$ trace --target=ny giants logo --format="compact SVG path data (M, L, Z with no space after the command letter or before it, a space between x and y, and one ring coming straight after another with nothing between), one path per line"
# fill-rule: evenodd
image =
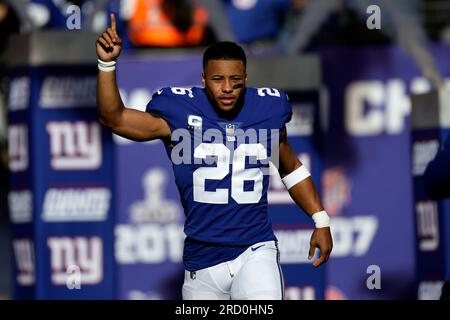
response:
M100 283L103 278L103 247L102 238L93 236L89 238L83 237L77 237L73 238L67 237L51 237L47 239L47 244L50 250L51 274L51 280L54 285L67 285L70 275L67 271L76 266L79 271L81 284L86 285L92 285Z
M423 252L428 252L437 250L439 246L440 241L439 228L438 207L436 201L424 201L416 203L417 234L419 241L419 250Z
M9 167L12 172L19 172L26 171L29 165L28 144L28 130L26 124L14 124L10 125L8 134L9 152Z
M64 121L62 122L48 122L46 128L50 138L51 167L55 170L94 170L99 168L102 162L101 130L99 124L95 122L89 124L81 121L73 122Z

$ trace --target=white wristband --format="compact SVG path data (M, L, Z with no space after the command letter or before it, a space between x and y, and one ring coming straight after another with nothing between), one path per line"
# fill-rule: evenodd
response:
M318 228L329 227L330 225L330 218L327 213L327 212L323 210L312 215L311 217L315 223L315 227Z
M288 190L298 183L302 181L310 176L310 173L303 164L301 166L287 175L283 178L282 177L282 181Z
M116 69L115 64L116 66L116 61L110 61L108 62L98 59L98 69L105 72L111 72L115 70Z

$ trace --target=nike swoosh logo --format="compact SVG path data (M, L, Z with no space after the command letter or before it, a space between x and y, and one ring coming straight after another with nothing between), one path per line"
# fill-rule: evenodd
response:
M261 245L257 247L251 247L251 250L254 251L255 251L259 248L264 246L266 244L262 244L264 245Z

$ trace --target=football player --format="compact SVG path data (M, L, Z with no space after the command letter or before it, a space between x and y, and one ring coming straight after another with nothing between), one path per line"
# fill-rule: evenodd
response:
M288 143L285 125L293 114L286 94L280 90L267 88L259 89L246 87L246 55L242 48L233 42L219 42L206 49L203 58L202 87L184 88L162 88L155 93L144 112L125 107L122 101L116 84L115 65L121 51L121 40L117 33L115 19L112 14L111 25L97 40L98 69L97 100L101 122L118 135L137 141L160 139L165 142L167 153L172 162L175 178L186 217L184 230L186 235L183 256L185 275L182 291L183 299L283 299L284 293L282 272L280 267L277 241L267 215L267 192L269 180L269 160L278 164L278 171L293 200L314 220L316 228L312 233L308 258L312 259L317 247L321 255L312 263L316 267L327 261L332 249L332 241L329 218L322 205L319 196L308 171L299 160Z

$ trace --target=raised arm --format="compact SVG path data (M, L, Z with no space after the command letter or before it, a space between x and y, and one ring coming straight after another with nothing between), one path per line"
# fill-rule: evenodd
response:
M328 260L333 246L331 234L329 225L329 221L322 205L320 198L308 171L303 166L287 141L286 128L281 129L279 153L280 161L279 172L282 179L288 190L291 197L316 223L316 228L311 236L309 254L308 259L311 260L314 255L315 249L317 246L320 251L320 257L315 260L312 264L316 267Z
M155 117L146 112L141 111L125 107L121 98L119 92L116 82L115 65L116 61L120 54L122 46L122 39L117 35L115 15L111 14L111 26L96 40L96 50L99 61L99 68L97 86L97 103L99 112L100 120L102 124L111 128L113 132L123 137L133 140L140 141L144 141L169 138L171 134L170 129L166 121L161 118Z

